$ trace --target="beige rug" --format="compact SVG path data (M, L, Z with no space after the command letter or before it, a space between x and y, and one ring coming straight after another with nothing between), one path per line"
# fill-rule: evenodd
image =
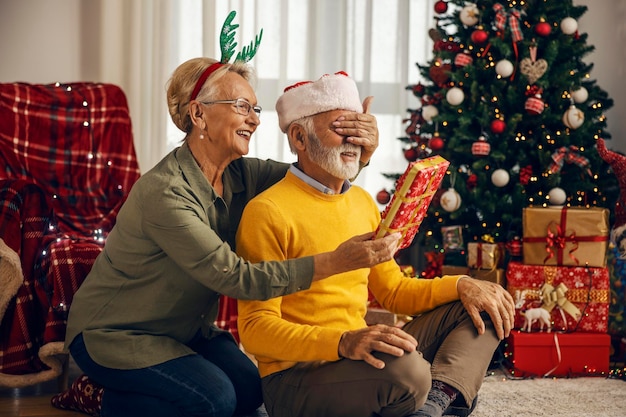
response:
M471 417L533 417L537 416L556 417L626 417L626 381L619 379L612 379L600 377L566 378L508 379L504 372L497 370L486 377L479 393L477 406Z

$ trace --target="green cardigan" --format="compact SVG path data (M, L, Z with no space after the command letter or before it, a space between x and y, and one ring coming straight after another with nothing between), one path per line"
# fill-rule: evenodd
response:
M313 257L281 262L248 263L234 253L234 239L243 209L250 199L283 177L288 168L287 164L250 158L241 158L231 163L223 174L224 197L219 197L204 176L186 143L173 151L135 183L117 217L116 224L108 236L103 252L98 256L89 274L75 295L70 310L67 329L66 346L82 331L89 355L102 366L119 369L135 369L149 366L194 353L186 345L201 329L205 336L212 337L221 331L214 325L220 294L243 299L266 299L295 292L310 287L313 274Z

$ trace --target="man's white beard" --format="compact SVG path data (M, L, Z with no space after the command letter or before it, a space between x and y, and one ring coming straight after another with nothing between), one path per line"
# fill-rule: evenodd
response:
M309 148L311 160L319 165L323 169L335 177L343 179L349 179L353 178L358 174L361 151L361 147L350 143L345 143L337 147L329 147L323 146L318 138L314 135L309 135ZM355 160L345 163L342 159L340 154L344 152L353 152L356 156Z

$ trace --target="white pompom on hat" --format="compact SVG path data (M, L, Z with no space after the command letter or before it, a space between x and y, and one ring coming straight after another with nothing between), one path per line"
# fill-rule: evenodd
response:
M305 117L332 110L348 110L363 113L363 107L355 81L345 72L341 71L334 74L326 74L316 81L306 81L297 83L284 89L284 93L279 97L276 103L276 110L278 114L280 129L285 133L289 125L294 121Z

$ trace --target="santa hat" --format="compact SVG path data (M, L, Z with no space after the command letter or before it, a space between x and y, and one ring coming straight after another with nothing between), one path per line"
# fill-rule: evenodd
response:
M620 190L620 194L617 202L615 206L614 215L615 215L612 233L612 240L621 252L622 256L626 256L626 208L625 204L626 200L626 156L612 151L606 148L605 141L601 138L597 140L597 151L601 158L611 166L614 173L617 178Z
M359 112L363 112L363 108L355 81L349 77L347 73L342 71L334 74L326 74L316 81L306 81L297 83L284 89L283 95L279 97L276 103L276 110L278 114L280 129L285 133L288 127L293 121L309 116L324 112L338 109Z

